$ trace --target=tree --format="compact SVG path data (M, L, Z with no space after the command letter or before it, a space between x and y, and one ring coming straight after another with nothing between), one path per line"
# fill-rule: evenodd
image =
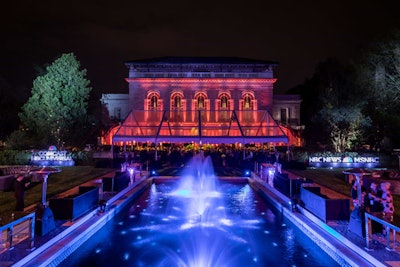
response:
M397 106L400 101L400 30L394 30L377 41L373 42L365 52L362 60L359 66L359 77L361 84L367 87L370 91L374 101L380 107Z
M358 103L353 105L346 105L342 106L332 107L327 106L320 111L319 114L328 124L329 126L331 142L333 146L334 151L338 152L342 152L347 149L351 149L358 141L362 140L362 133L364 128L369 127L370 122L368 118L365 118Z
M80 70L80 64L72 52L68 54L63 54L50 65L46 67L45 73L37 77L33 82L32 95L24 105L19 115L22 123L32 134L42 141L42 145L56 144L60 147L64 145L73 145L77 144L85 131L88 118L87 113L87 103L91 89L89 86L90 81L85 78L86 74L86 69Z
M312 78L300 87L303 100L302 111L307 113L305 123L307 131L306 136L309 142L322 143L329 139L333 149L340 152L353 147L357 142L361 142L362 132L364 127L368 126L369 120L363 116L363 108L365 104L364 98L365 94L359 86L354 81L354 70L352 66L341 63L337 59L331 58L319 64Z
M374 127L370 133L370 138L375 141L378 149L382 144L382 140L387 140L391 145L387 148L389 151L395 146L400 146L400 141L398 137L400 130L400 117L399 113L400 107L400 30L393 30L376 41L371 44L363 54L363 56L358 65L358 81L366 90L369 96L368 101L368 107L367 111L373 122Z

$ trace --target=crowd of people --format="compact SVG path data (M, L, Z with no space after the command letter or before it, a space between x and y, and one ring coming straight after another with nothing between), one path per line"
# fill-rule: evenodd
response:
M362 196L362 201L361 205L362 205L370 212L382 212L384 215L393 216L394 212L393 198L390 190L391 184L390 182L382 182L378 188L378 182L371 182L369 188L367 189L364 187L362 179L360 179L361 192ZM355 206L361 206L358 199L357 184L354 180L353 183L351 193L352 198Z
M210 156L212 160L214 167L241 167L250 169L254 166L254 162L272 163L286 161L287 157L286 152L283 147L280 151L266 148L247 147L236 147L228 145L221 145L202 150L205 157ZM143 149L139 150L133 149L119 153L123 154L124 160L130 163L133 162L140 162L145 165L148 164L167 164L172 167L178 167L183 166L192 158L194 154L199 153L199 149L188 149L183 146L173 146L156 149Z
M393 199L390 188L392 183L388 182L383 182L379 184L377 182L373 181L370 183L369 188L365 188L363 183L363 179L359 179L359 185L361 188L361 198L359 198L358 185L355 179L352 184L351 192L351 196L355 207L361 207L365 209L365 211L369 212L373 214L382 215L384 219L389 221L393 221L394 209ZM372 233L385 233L385 230L380 223L373 221L372 224ZM359 203L359 199L361 199L363 203Z

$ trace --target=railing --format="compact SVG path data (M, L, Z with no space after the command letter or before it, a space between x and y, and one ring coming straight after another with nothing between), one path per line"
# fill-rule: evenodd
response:
M13 214L10 222L0 227L0 252L6 249L10 250L14 248L15 244L19 243L26 239L30 238L30 249L34 249L35 220L35 213L31 213L15 220L13 220Z
M372 250L371 246L370 246L372 239L372 234L370 234L371 225L371 221L375 221L381 224L386 231L386 249L390 251L396 250L395 249L396 243L396 236L397 232L400 232L400 227L394 225L393 215L392 217L385 216L381 213L375 213L373 214L365 212L365 217L366 249L368 250ZM391 238L391 233L393 233L392 237L394 238L392 240Z
M15 174L23 173L27 173L30 169L31 167L27 165L17 165L13 166L6 166L1 168L2 172L3 170L4 175Z

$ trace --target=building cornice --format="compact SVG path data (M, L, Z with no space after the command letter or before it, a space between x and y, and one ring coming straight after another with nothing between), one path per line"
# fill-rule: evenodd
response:
M184 83L182 84L189 83L230 83L234 84L241 83L264 83L273 84L278 80L275 78L255 78L251 79L245 78L180 78L182 79L176 78L126 78L125 80L129 83L133 82L140 83Z

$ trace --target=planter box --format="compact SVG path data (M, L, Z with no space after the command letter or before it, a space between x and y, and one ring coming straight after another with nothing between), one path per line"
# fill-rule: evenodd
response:
M102 186L103 192L119 192L125 188L128 187L130 180L129 172L116 172L114 176L115 177L103 177L102 180Z
M98 206L99 198L99 187L88 187L80 186L78 195L69 196L62 198L54 198L49 200L49 205L54 215L54 219L59 219L74 220L79 217Z
M332 220L349 220L350 214L350 199L330 199L326 196L320 193L320 187L302 187L300 196L303 207L325 222Z
M296 195L300 195L300 188L301 188L303 184L310 184L314 182L310 179L299 178L297 179L290 179L288 175L289 174L281 173L275 173L275 175L273 181L273 186L279 191L290 198L291 198Z

